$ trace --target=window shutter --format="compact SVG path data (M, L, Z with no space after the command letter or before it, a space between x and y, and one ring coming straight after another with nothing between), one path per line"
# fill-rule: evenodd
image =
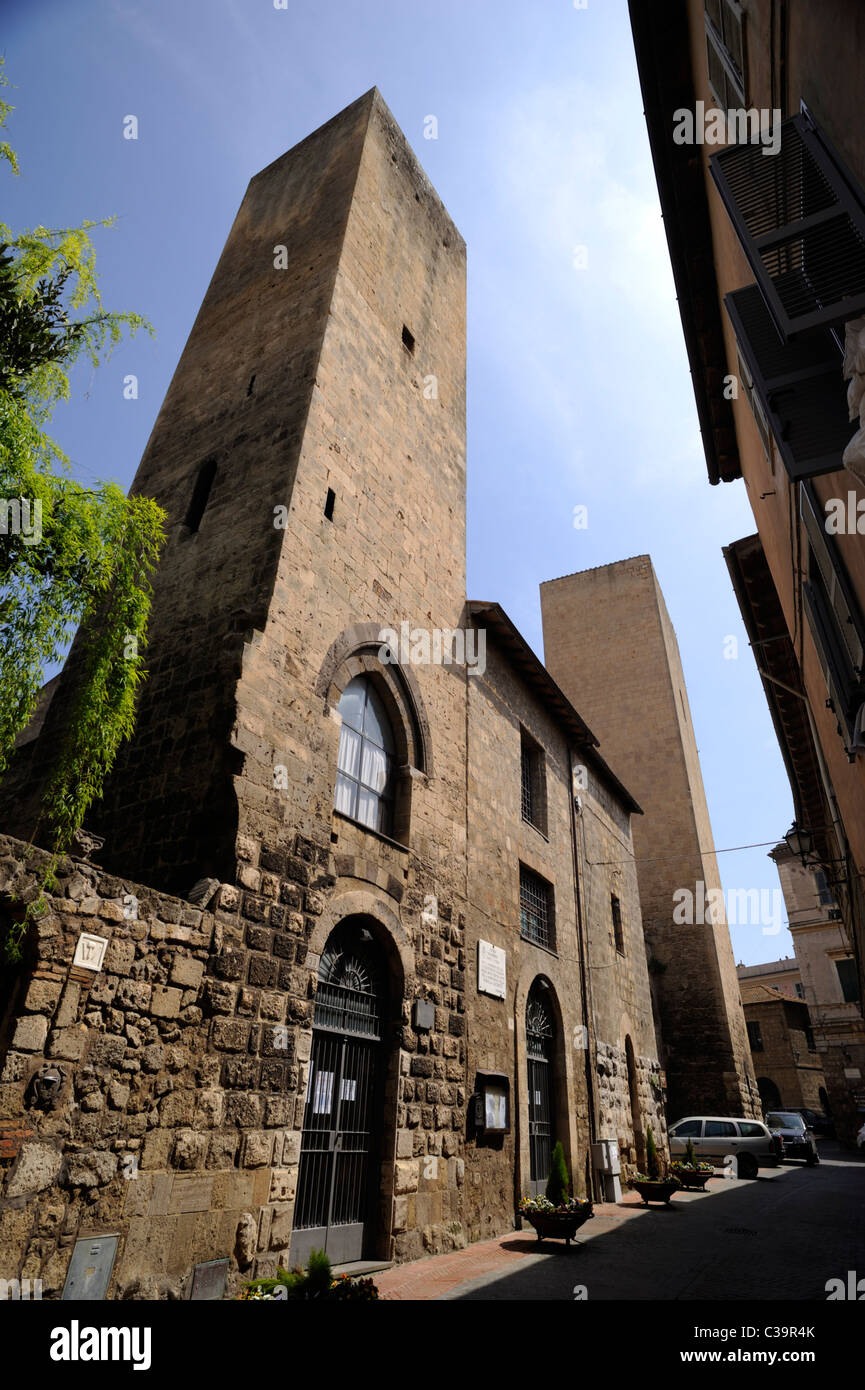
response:
M705 0L705 26L708 78L713 95L723 110L746 105L743 18L740 6L733 0Z
M800 512L805 528L823 583L828 604L835 621L841 646L845 650L855 682L861 680L865 663L865 627L854 595L845 571L837 554L833 538L825 531L825 516L821 512L818 500L813 490L803 485L799 489Z
M794 481L842 469L842 455L855 430L849 419L846 387L842 375L842 357L830 330L825 328L787 343L781 340L756 284L727 294L724 302L735 332L739 349L753 382L753 390L763 408L789 476Z
M865 312L865 208L831 152L827 141L804 114L782 121L780 149L775 155L761 143L732 145L710 156L711 172L777 328L786 340L805 330L837 324Z

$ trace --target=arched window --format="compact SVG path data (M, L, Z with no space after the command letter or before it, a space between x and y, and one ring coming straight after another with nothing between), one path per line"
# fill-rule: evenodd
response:
M395 742L385 707L370 678L362 675L351 680L344 690L338 706L342 722L334 803L336 810L383 834L391 834L394 790Z

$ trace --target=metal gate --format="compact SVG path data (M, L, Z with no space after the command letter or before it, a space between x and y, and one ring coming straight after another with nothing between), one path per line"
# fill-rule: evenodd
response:
M530 1177L531 1194L536 1195L544 1191L550 1172L553 1135L551 1080L554 1031L551 1015L536 985L530 992L526 1012L526 1025L528 1068Z
M307 1089L290 1262L305 1264L311 1249L325 1249L335 1265L363 1258L377 1188L375 1138L380 1129L382 974L372 940L362 927L342 927L331 935L321 959L315 1007L313 1041Z

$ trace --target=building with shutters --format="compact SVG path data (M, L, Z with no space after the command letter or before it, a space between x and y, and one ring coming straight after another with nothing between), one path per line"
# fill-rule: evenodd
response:
M807 867L822 867L840 913L838 926L856 964L861 995L865 962L865 525L865 137L860 100L865 82L865 14L857 0L825 0L819 5L775 3L771 0L630 0L631 23L653 157L711 485L743 478L755 519L756 533L728 545L725 556L789 775L795 810L792 843ZM708 111L725 112L726 121L710 126ZM747 128L736 112L753 112Z
M804 866L783 841L772 852L784 895L797 970L793 988L807 1004L816 1051L825 1080L819 1108L832 1115L838 1136L851 1140L865 1119L865 1025L856 959L825 870L817 865Z
M107 1296L177 1296L222 1260L229 1288L325 1248L335 1262L406 1260L512 1230L520 1199L545 1188L553 1145L561 1140L575 1191L600 1193L611 1170L640 1163L648 1126L665 1146L664 1106L630 826L641 809L603 758L595 736L497 604L465 601L465 244L375 89L251 179L132 484L166 508L168 538L155 579L148 670L134 731L89 822L95 835L60 865L46 917L0 996L0 1269L38 1275L50 1297L63 1289L75 1240L106 1239ZM68 717L84 635L44 698L0 793L0 912L15 913L38 868L27 856L43 779Z

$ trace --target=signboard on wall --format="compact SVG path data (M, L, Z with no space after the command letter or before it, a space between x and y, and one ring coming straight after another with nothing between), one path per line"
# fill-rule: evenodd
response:
M478 991L503 1000L506 996L506 952L481 938L478 942Z

